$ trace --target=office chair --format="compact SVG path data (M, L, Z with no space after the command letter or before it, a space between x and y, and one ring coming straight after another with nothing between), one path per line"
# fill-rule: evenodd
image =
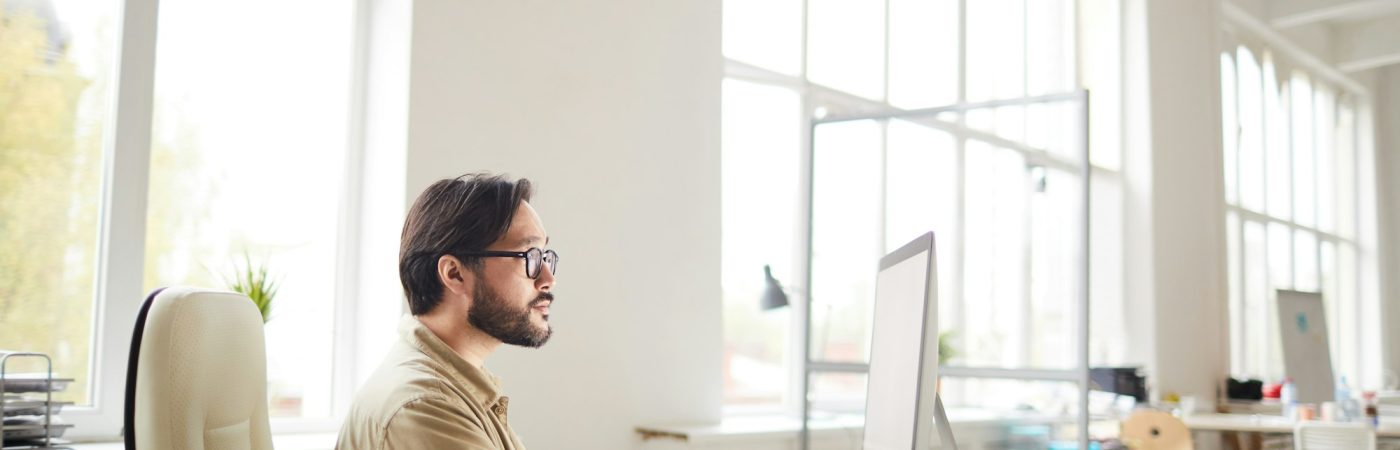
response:
M147 297L137 317L128 364L124 418L126 450L210 449L272 450L267 406L266 363L262 320L258 310L251 300L241 294L184 287L157 289Z
M1370 427L1359 423L1334 423L1310 421L1303 421L1296 426L1294 436L1295 450L1375 450L1377 446L1376 435Z
M1165 412L1150 410L1140 410L1131 414L1121 427L1120 439L1127 448L1135 450L1190 450L1194 449L1190 431L1181 420Z

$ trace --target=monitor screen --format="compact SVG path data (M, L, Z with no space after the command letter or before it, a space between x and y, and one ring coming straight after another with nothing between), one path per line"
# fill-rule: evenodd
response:
M1283 290L1277 292L1279 326L1282 344L1285 374L1292 379L1295 386L1297 401L1301 403L1319 403L1334 400L1334 389L1336 381L1333 374L1324 301L1321 294Z
M870 355L863 448L867 450L898 450L927 449L931 440L935 401L935 386L938 367L936 277L933 235L928 233L883 258L876 282L876 293Z

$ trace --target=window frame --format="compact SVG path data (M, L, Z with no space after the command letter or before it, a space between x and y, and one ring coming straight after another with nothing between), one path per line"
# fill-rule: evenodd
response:
M129 351L136 317L146 294L143 286L144 264L123 263L129 261L144 261L149 182L160 0L120 0L120 28L113 46L117 49L112 69L114 90L109 104L109 119L103 139L94 294L89 377L92 405L65 408L63 417L75 426L65 437L82 440L114 439L122 432ZM346 163L338 217L336 279L333 297L333 354L331 380L332 407L328 417L270 419L273 433L306 432L328 432L336 430L353 396L359 344L355 338L359 277L359 215L363 197L355 182L363 176L365 106L370 14L374 11L369 0L354 0L351 45L349 106Z
M1238 17L1224 25L1224 45L1220 52L1222 64L1229 62L1234 98L1227 100L1236 130L1222 130L1222 137L1233 142L1234 154L1223 154L1222 158L1235 157L1224 166L1234 168L1233 178L1237 187L1234 200L1227 197L1223 203L1225 217L1233 219L1233 229L1226 230L1227 235L1236 238L1237 252L1228 255L1229 310L1242 316L1246 312L1249 260L1245 230L1252 224L1265 228L1263 268L1267 290L1265 302L1269 311L1273 311L1279 274L1270 271L1271 239L1267 237L1270 226L1280 226L1286 231L1289 262L1287 284L1290 289L1297 289L1299 257L1307 256L1316 267L1316 292L1328 291L1322 248L1328 243L1333 247L1332 261L1335 266L1342 266L1342 247L1347 246L1353 249L1351 261L1353 272L1347 282L1339 281L1338 299L1326 299L1331 339L1350 334L1346 337L1361 347L1350 350L1358 355L1354 366L1344 367L1341 358L1348 350L1338 341L1329 344L1340 351L1332 355L1334 369L1340 374L1353 373L1358 379L1349 380L1355 389L1372 380L1365 369L1380 366L1375 363L1385 350L1383 344L1366 345L1365 334L1369 328L1379 329L1375 318L1367 321L1365 312L1376 310L1377 295L1368 279L1368 271L1374 270L1376 262L1369 252L1365 226L1367 189L1375 189L1363 182L1363 153L1367 153L1363 133L1370 95L1364 88L1337 74L1279 38L1250 28ZM1269 172L1271 139L1267 137L1272 127L1268 119L1267 96L1290 95L1299 73L1305 76L1309 86L1309 104L1315 103L1318 84L1330 88L1333 102L1331 124L1335 131L1330 136L1334 142L1343 132L1350 135L1351 192L1356 198L1350 212L1350 238L1342 229L1344 223L1338 215L1332 224L1334 231L1323 231L1319 222L1321 217L1318 172L1323 166L1318 160L1320 144L1336 147L1336 143L1319 144L1315 128L1309 132L1312 140L1312 205L1314 226L1298 223L1296 183L1290 181L1288 218L1270 212ZM1245 206L1241 176L1245 171L1241 145L1244 125L1240 123L1240 51L1248 51L1258 65L1260 100L1259 160L1263 198L1258 211ZM1268 377L1275 374L1250 372L1282 370L1282 361L1273 360L1271 353L1282 350L1273 338L1262 349L1250 340L1251 322L1231 315L1229 319L1229 374L1233 376ZM1294 123L1298 112L1290 100L1281 113L1288 132L1282 145L1286 148L1289 180L1296 175ZM1265 64L1273 64L1276 72L1285 67L1291 69L1287 76L1276 74L1278 92L1267 91ZM1313 235L1316 245L1311 255L1299 255L1296 241L1299 232ZM1352 119L1349 130L1338 129L1342 104L1350 108ZM1267 317L1261 326L1269 331L1278 328L1273 317ZM1317 127L1317 110L1313 104L1310 108L1310 127ZM1345 300L1357 317L1342 318ZM1259 351L1267 361L1263 367L1255 367L1249 360L1260 358ZM1360 325L1346 331L1337 326L1345 320ZM1335 156L1330 167L1335 174L1341 168ZM1333 268L1332 277L1343 276ZM1339 292L1349 284L1351 292ZM1258 42L1258 45L1246 45L1243 41ZM1332 196L1344 194L1333 190Z
M890 0L885 1L884 85L881 99L873 100L817 84L808 79L808 0L803 0L800 11L803 15L800 43L799 73L794 75L768 69L722 55L725 63L722 78L793 90L800 97L800 165L798 211L801 232L791 237L796 240L795 267L806 267L811 255L812 172L811 135L812 125L823 112L861 113L903 111L890 103ZM1016 152L1026 157L1028 162L1043 161L1049 170L1070 169L1062 172L1079 180L1078 162L1051 161L1056 155L968 127L965 116L960 115L956 127L939 128L954 140L957 167L954 196L958 211L954 226L959 237L964 233L966 217L966 150L968 140L976 140ZM800 415L804 376L801 359L790 358L786 368L788 388L780 405L752 406L733 406L725 404L723 410L726 417L780 413ZM997 369L974 367L945 367L944 374L972 378L988 378L1048 380L1078 383L1077 369L1053 370L1031 368ZM803 319L808 302L807 292L790 289L792 312L786 336L789 342L789 354L804 359L804 341L808 325ZM958 2L957 102L968 102L967 74L967 0ZM1083 86L1083 71L1078 62L1083 60L1085 50L1081 45L1083 19L1079 14L1081 1L1071 0L1065 5L1073 10L1066 25L1075 45L1069 80L1076 86ZM953 291L955 300L947 314L962 316L964 251L963 240L959 238L948 242L953 261L940 262L940 268L955 270ZM1121 169L1090 163L1090 178L1123 187ZM792 280L785 280L787 285L810 287L808 270L797 270ZM1020 66L1023 79L1027 81L1031 67L1029 52L1024 52ZM881 246L885 245L886 217L880 218ZM888 151L888 139L881 138L881 161ZM1024 250L1029 265L1031 258L1029 244ZM882 136L886 136L888 125L880 125ZM1032 274L1026 270L1027 287ZM1030 87L1022 85L1023 94ZM1028 228L1026 239L1032 238Z

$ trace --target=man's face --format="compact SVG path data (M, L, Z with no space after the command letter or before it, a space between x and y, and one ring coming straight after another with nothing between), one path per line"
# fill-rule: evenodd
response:
M506 344L530 347L539 347L549 340L553 330L548 321L550 307L554 298L551 290L555 280L550 268L543 263L538 277L533 279L527 276L524 258L484 257L481 270L476 274L471 304L467 319L470 324ZM548 241L547 235L538 216L528 202L522 202L514 215L510 228L503 237L486 249L493 251L523 252L533 247L544 250Z

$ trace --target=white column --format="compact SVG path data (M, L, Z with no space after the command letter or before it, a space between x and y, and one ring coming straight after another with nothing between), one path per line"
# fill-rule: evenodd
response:
M1219 386L1228 372L1226 241L1225 231L1219 73L1219 0L1148 1L1129 0L1125 6L1125 49L1128 144L1125 153L1125 175L1128 180L1129 202L1127 222L1127 290L1129 314L1137 321L1131 347L1147 363L1150 382L1157 396L1173 393L1197 396L1201 405L1214 404Z
M1400 322L1400 281L1397 277L1400 272L1400 178L1400 128L1400 68L1392 66L1379 71L1373 103L1376 135L1374 150L1379 228L1379 271L1381 320L1383 368L1400 374Z

